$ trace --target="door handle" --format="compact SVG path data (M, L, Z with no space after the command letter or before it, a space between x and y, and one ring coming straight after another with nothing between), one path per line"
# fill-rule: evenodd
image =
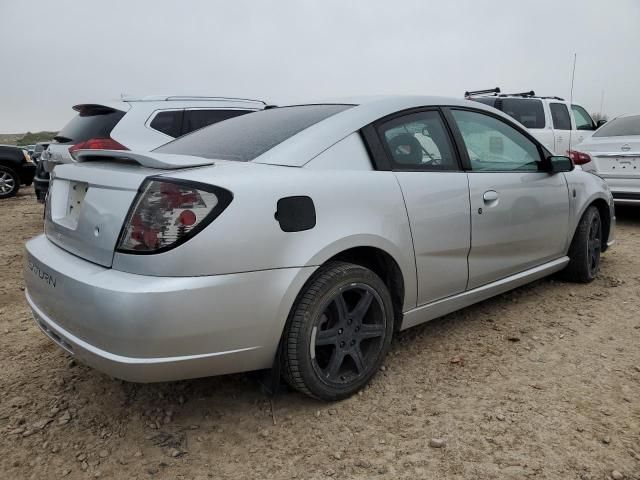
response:
M496 191L490 190L486 192L485 192L483 196L483 199L485 203L490 203L494 202L498 200L498 194Z
M558 141L563 141L564 140L563 137L559 136L557 138Z

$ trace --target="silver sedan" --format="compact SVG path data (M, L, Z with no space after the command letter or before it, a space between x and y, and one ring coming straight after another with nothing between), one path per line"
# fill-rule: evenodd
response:
M27 242L26 297L38 325L55 343L82 361L113 376L136 382L166 381L277 367L292 387L324 401L345 398L362 388L380 367L395 333L556 272L572 282L591 282L598 272L600 256L613 242L615 221L612 197L603 179L574 167L569 158L553 156L520 125L499 111L474 102L432 97L381 97L364 100L271 108L204 128L150 152L78 151L76 164L57 166L46 206L45 234Z

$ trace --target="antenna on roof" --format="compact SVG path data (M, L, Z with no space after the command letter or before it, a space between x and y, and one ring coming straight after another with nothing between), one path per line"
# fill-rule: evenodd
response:
M577 53L574 53L573 69L572 72L571 83L570 96L569 107L570 109L573 101L573 100L574 78L575 80L575 71L577 59ZM569 130L569 142L568 147L571 152L572 130Z

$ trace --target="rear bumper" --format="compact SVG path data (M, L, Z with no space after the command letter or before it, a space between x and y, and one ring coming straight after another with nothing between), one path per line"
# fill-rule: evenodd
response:
M31 184L34 178L36 170L36 165L32 163L25 163L21 165L19 173L21 184Z
M36 197L39 202L44 203L46 198L47 193L49 188L50 178L50 174L45 171L44 166L44 161L41 161L37 167L36 172L33 183L34 183L34 189Z
M297 293L314 268L293 268L202 277L159 277L135 275L104 268L78 258L57 247L42 235L27 243L27 261L25 269L26 297L39 327L57 344L83 362L114 377L136 382L151 382L183 379L269 368L272 364L284 323Z
M640 177L636 178L628 178L612 175L601 175L606 182L613 196L615 204L619 204L640 205Z

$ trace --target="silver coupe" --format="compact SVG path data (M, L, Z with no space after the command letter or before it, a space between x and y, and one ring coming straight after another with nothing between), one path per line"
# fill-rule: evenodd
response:
M497 110L479 103L447 98L389 96L348 101L269 108L206 127L150 152L92 150L74 152L76 163L56 167L46 206L45 233L27 242L26 297L39 327L59 346L87 364L116 377L137 382L164 381L270 368L276 364L292 388L324 401L345 398L362 388L380 368L395 333L556 272L572 282L591 282L598 272L600 256L613 242L615 220L612 196L602 178L574 167L569 157L553 156L517 122Z

